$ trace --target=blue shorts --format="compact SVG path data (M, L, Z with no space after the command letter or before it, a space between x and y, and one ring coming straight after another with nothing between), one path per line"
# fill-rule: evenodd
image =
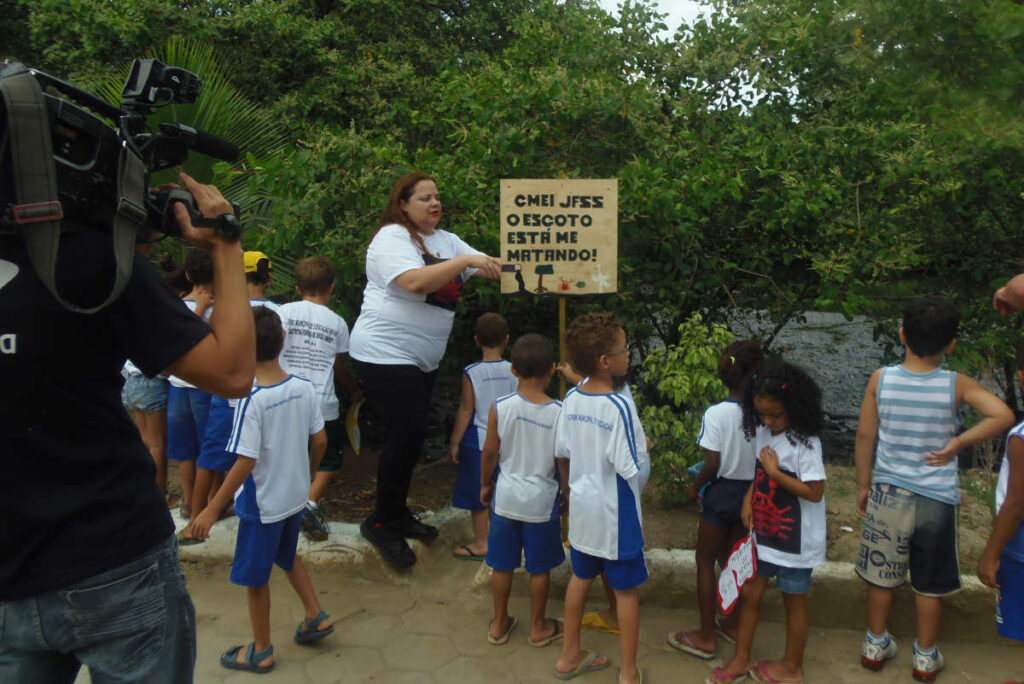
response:
M526 522L510 519L492 512L488 540L488 551L486 557L486 564L493 569L499 571L510 572L520 567L524 555L526 571L530 574L539 574L547 572L561 564L565 558L564 548L562 544L560 518L541 523Z
M452 504L455 508L473 511L485 510L486 506L480 503L481 475L481 451L476 448L459 445L459 461L453 493ZM475 429L472 425L470 429Z
M271 574L272 566L276 564L288 573L294 566L298 539L303 512L299 512L285 519L274 523L267 524L239 519L235 553L229 578L230 582L238 585L255 587L267 584Z
M702 519L720 529L726 530L736 524L741 522L741 511L744 499L751 484L751 480L737 480L721 478L713 480L702 488L700 495L701 502L700 515Z
M779 590L787 594L804 594L808 592L811 586L812 568L792 568L778 565L758 559L757 564L757 576L765 578L775 577Z
M1001 588L997 592L996 617L998 632L1002 637L1020 641L1024 641L1024 563L1005 554L1001 555L997 581Z
M180 388L172 385L169 389L167 410L168 416L167 456L172 460L183 461L195 460L198 456L205 433L211 395L197 388Z
M649 575L642 552L638 557L630 559L611 560L584 553L574 548L570 548L570 552L573 574L581 579L590 580L605 572L608 586L617 591L627 591L637 587L648 579Z
M234 415L234 408L230 406L229 400L213 396L210 402L206 428L198 459L197 466L211 471L226 471L230 470L235 461L235 455L226 451L227 444L232 431Z
M167 410L169 382L163 378L158 377L150 379L143 375L129 375L122 389L122 403L130 410L149 413Z

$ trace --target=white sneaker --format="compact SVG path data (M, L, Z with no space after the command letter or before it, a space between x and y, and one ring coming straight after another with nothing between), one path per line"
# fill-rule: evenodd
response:
M862 645L862 656L861 663L864 668L877 672L883 669L886 661L893 659L896 655L898 649L894 638L890 635L883 646L873 643L866 635Z
M944 668L944 659L940 652L936 649L935 655L932 656L921 653L915 648L913 655L913 668L912 675L915 680L923 682L934 682L939 674Z

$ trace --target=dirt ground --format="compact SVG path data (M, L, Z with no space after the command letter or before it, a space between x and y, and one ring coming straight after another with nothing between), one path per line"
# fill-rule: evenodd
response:
M377 449L365 447L358 456L347 447L343 468L328 489L322 504L329 520L361 522L371 511L374 504L377 460ZM855 562L860 540L861 519L856 510L856 481L853 466L829 465L827 469L826 497L828 533L827 559L837 561ZM984 471L977 469L962 474L962 498L959 533L961 568L971 574L990 534L992 523ZM644 532L648 548L695 549L699 516L695 504L669 508L660 504L660 498L649 486L643 497ZM449 505L457 467L446 456L422 463L417 468L410 492L409 505L414 513L439 510ZM169 477L172 491L179 492L177 474L173 465Z

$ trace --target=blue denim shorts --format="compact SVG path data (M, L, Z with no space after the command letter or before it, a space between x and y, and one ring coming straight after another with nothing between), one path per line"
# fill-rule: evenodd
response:
M93 684L119 684L125 682L145 682L155 684L184 684L192 682L196 650L194 608L185 586L185 578L179 566L175 538L173 534L153 550L121 566L57 590L27 599L0 603L0 623L3 627L0 642L0 681L9 682L73 684L81 665L88 667Z
M767 578L775 577L779 590L788 594L804 594L810 591L812 568L792 568L778 565L758 559L757 564L757 576Z
M128 409L148 413L166 410L167 404L169 383L166 379L158 377L150 379L143 375L129 375L122 389L122 402Z

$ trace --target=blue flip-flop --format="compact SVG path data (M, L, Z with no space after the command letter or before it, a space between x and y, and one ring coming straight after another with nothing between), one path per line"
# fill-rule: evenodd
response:
M276 664L276 660L266 667L262 667L257 664L273 654L273 645L268 646L265 651L254 653L254 642L250 642L247 647L242 645L233 646L220 656L220 665L225 668L262 674L272 671ZM237 654L242 648L246 648L246 660L242 662L237 662Z
M334 631L334 626L330 625L326 630L318 630L314 628L322 622L330 617L322 610L311 620L304 619L297 628L294 639L297 644L308 644L326 637Z

